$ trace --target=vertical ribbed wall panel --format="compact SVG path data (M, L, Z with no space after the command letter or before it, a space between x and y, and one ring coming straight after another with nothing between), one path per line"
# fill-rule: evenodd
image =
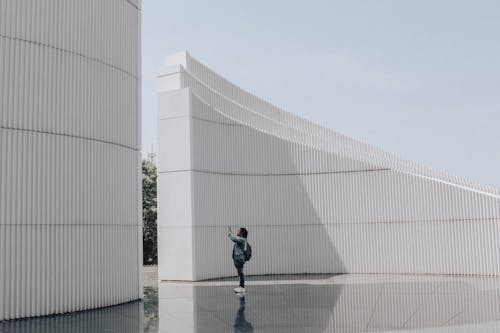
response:
M0 53L2 57L0 68L2 75L0 79L1 109L0 122L3 127L39 131L85 137L132 147L138 150L139 132L137 125L137 113L139 81L136 74L128 73L96 60L92 60L72 52L8 37L0 36Z
M479 190L500 195L500 190L449 175L437 170L423 166L412 161L405 160L377 148L345 136L339 133L291 114L237 87L194 59L187 52L170 57L167 61L167 65L172 65L181 58L184 58L182 62L185 67L178 67L182 75L182 87L188 87L200 98L223 114L233 116L239 121L263 131L290 141L296 141L313 147L335 152L341 151L344 158L353 158L377 165L382 165L408 173L413 173L462 186L470 187Z
M497 190L448 175L400 158L287 113L231 84L183 52L170 58L158 77L159 105L159 198L160 251L159 278L167 280L199 280L233 275L235 271L230 258L232 244L226 237L227 226L245 226L249 231L249 241L254 247L254 257L245 267L248 274L327 273L419 273L500 275L500 257L495 248L500 240L500 194ZM181 276L176 273L177 262L182 262L186 274ZM163 239L177 246L161 245Z
M0 305L0 320L84 310L126 302L142 297L141 267L142 261L142 242L140 194L140 111L139 102L140 5L137 1L117 0L104 1L92 0L0 0Z

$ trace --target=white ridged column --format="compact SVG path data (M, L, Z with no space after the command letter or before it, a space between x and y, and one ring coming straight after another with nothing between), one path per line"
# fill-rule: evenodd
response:
M52 314L96 308L130 301L142 297L142 232L140 179L140 2L124 0L0 0L0 320Z
M159 156L159 278L167 280L196 280L235 275L230 256L232 243L227 239L227 225L247 227L255 257L245 266L248 274L333 273L418 273L500 275L500 255L496 247L500 240L500 194L498 190L449 175L401 158L288 113L233 85L184 52L168 58L158 76L159 118L158 138ZM189 274L178 275L177 263L189 268ZM184 238L177 237L181 230Z

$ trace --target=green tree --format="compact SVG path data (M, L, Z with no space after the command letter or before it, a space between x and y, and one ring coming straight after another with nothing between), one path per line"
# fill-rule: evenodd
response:
M149 160L142 160L142 179L143 201L143 263L147 265L157 265L157 170L155 164Z

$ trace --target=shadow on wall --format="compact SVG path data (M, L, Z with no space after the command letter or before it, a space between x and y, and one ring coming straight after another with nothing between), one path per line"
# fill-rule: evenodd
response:
M323 222L319 216L304 185L301 172L292 153L290 142L237 123L211 110L203 110L208 118L212 112L217 114L210 119L193 118L192 131L194 169L192 178L193 200L193 235L195 280L201 280L234 275L231 257L232 244L227 238L227 226L245 226L249 231L249 241L253 249L253 257L245 267L246 273L255 275L264 274L339 273L347 272L345 266ZM320 175L307 175L319 180Z
M245 226L249 231L249 240L254 250L254 257L245 267L247 274L355 273L412 273L497 275L500 258L497 249L499 224L497 217L500 200L486 195L431 179L378 166L372 166L333 153L329 154L268 134L228 117L197 100L193 95L191 132L193 169L191 173L192 188L193 260L194 279L199 280L235 275L230 256L232 243L226 237L226 226Z

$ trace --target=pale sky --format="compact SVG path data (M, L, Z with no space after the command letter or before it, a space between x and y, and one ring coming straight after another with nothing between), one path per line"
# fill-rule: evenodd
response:
M299 1L177 0L143 0L143 63L142 74L143 152L156 151L156 107L155 74L166 56L183 50L239 86L290 112L402 156L447 172L500 188L500 49L500 1L423 0Z

